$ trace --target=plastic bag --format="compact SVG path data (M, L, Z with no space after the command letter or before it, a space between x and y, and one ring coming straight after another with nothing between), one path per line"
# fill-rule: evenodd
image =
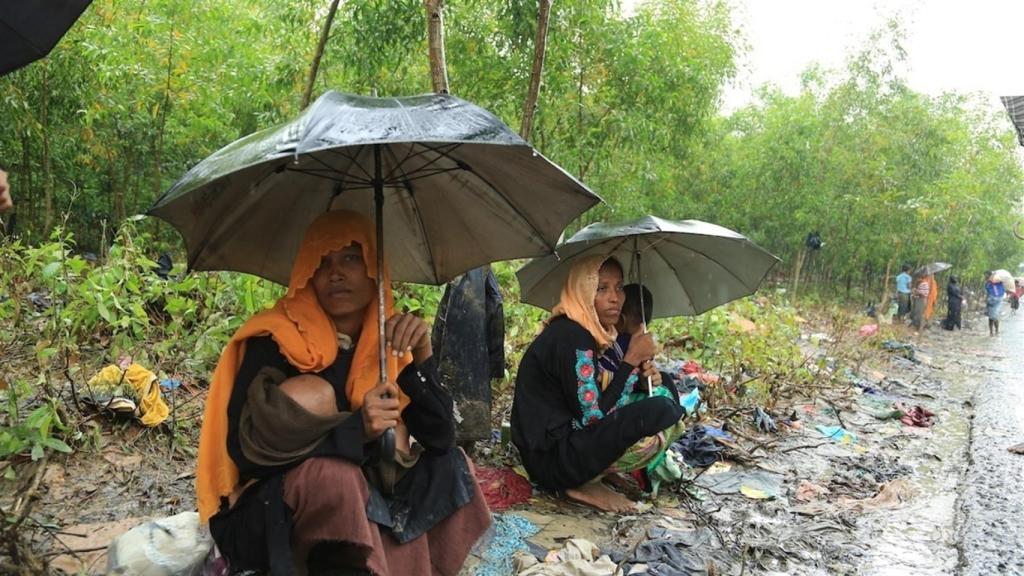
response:
M203 563L213 544L208 531L200 528L198 514L194 512L185 512L170 517L147 522L130 530L109 545L107 574L142 576L198 576L201 572Z

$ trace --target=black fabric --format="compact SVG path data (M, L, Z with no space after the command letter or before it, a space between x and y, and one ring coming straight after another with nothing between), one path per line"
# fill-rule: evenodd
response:
M45 1L16 1L0 2L0 76L10 73L48 54L89 5L92 0L49 0Z
M511 418L511 435L531 480L546 489L557 490L577 487L600 475L631 446L644 437L653 435L677 422L682 415L682 406L665 397L654 397L616 408L625 386L636 369L622 361L607 389L599 393L598 406L605 416L601 419L585 422L580 400L581 390L576 368L582 358L590 358L595 371L598 355L593 337L580 325L564 316L553 320L527 349L519 366Z
M687 465L694 467L706 467L710 466L719 459L724 447L716 442L712 437L708 436L703 426L699 424L688 429L684 435L679 438L673 443L672 448L680 454Z
M465 443L490 437L491 429L490 415L492 402L490 379L503 377L505 368L504 351L504 322L503 303L498 283L490 269L485 267L471 270L460 276L457 280L447 284L439 306L432 333L433 350L438 363L440 380L451 392L459 407L463 420L459 427L459 441Z
M270 570L272 575L291 574L291 513L283 499L283 477L286 472L309 457L338 457L362 464L370 458L377 443L364 444L362 414L358 411L327 434L308 456L285 465L261 466L246 460L239 443L239 421L249 387L263 367L275 367L291 377L299 373L286 359L270 336L247 339L244 355L228 405L228 452L240 470L240 483L255 478L261 481L244 492L230 511L225 507L210 519L211 535L233 568ZM466 469L465 458L454 447L455 434L451 399L438 382L436 364L432 358L418 366L408 365L395 382L412 400L401 415L411 434L425 449L420 461L399 483L393 495L384 498L371 486L371 499L367 512L369 519L398 530L395 536L405 542L425 532L470 500L474 481ZM339 350L336 362L318 374L334 387L338 411L349 411L350 405L345 394L345 384L354 352ZM383 507L372 508L375 502Z
M943 327L948 330L952 330L955 328L960 329L962 321L962 294L959 285L954 283L948 283L947 288L948 306L947 317L943 323Z

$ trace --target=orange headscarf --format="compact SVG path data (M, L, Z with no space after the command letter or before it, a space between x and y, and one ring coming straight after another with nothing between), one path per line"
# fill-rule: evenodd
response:
M363 215L348 211L335 211L321 215L309 227L294 262L287 292L271 309L254 316L237 331L226 346L217 365L206 401L200 440L196 476L197 501L201 520L205 522L218 511L221 497L229 495L239 482L238 470L227 451L227 410L235 378L244 356L245 341L252 337L270 334L290 364L303 373L319 372L334 363L338 350L338 338L334 323L321 307L310 281L325 255L356 242L361 246L368 277L378 279L373 227ZM363 396L379 382L377 297L375 289L373 299L367 308L346 384L346 396L354 410L362 405ZM399 360L388 354L388 374L393 380L412 359L408 353ZM389 274L386 264L383 272L386 318L393 314L393 301ZM404 394L400 396L402 409L410 402Z
M559 304L554 307L548 321L562 315L566 316L584 327L594 337L600 352L611 346L617 335L615 329L605 330L600 322L594 303L599 283L599 270L605 261L615 259L604 256L596 255L581 258L573 265L562 289Z

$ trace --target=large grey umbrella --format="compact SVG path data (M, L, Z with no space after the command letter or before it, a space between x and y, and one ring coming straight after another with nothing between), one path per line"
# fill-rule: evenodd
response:
M654 296L652 318L699 314L727 302L752 294L778 259L740 234L726 228L697 220L673 221L651 216L624 223L595 223L581 230L557 248L555 254L533 260L517 272L523 301L549 310L558 302L561 289L576 258L589 255L615 256L623 266L626 279L642 283Z
M402 98L370 98L328 91L292 122L242 138L201 161L168 190L148 212L173 224L186 240L190 269L246 271L286 285L294 258L308 225L322 212L348 208L375 218L379 268L387 251L393 280L440 284L469 269L494 261L549 254L566 224L601 199L529 145L492 114L459 98L439 94ZM379 283L380 375L386 376L383 284Z
M252 273L286 285L293 260L308 224L324 211L350 208L372 217L383 216L384 245L395 280L439 285L467 270L493 261L550 254L566 225L601 199L535 150L491 113L451 95L430 95L402 98L371 98L331 92L325 94L293 121L240 139L206 158L175 183L148 212L173 224L186 240L190 268L198 270L230 270ZM375 194L382 197L383 211L375 211Z

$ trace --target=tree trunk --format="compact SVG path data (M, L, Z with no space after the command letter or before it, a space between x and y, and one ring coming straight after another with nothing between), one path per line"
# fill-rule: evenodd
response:
M48 105L49 101L48 80L48 68L44 67L43 72L43 84L41 109L42 165L45 212L43 229L44 238L48 238L55 218L54 215L53 180L49 143Z
M306 108L309 104L318 71L328 38L331 27L339 4L339 0L332 0L329 10L322 28L317 47L311 66L303 96L301 108Z
M891 296L888 292L887 288L889 285L892 268L896 258L894 254L887 262L881 291L879 298L880 305L879 310L888 310L890 302Z
M172 71L174 40L173 25L168 35L166 75L165 88L163 102L160 109L154 155L154 164L152 188L154 200L160 196L162 185L162 155L166 122L169 107L171 103L170 95L171 89Z
M534 117L536 110L545 57L547 32L552 0L539 0L538 5L537 30L535 44L534 57L529 87L524 106L520 134L523 139L529 141L532 133Z
M793 299L795 299L797 295L800 283L800 277L806 255L806 251L802 246L798 251L794 268L792 283L792 287Z
M431 72L432 86L435 93L448 94L449 90L445 54L444 40L443 9L444 0L425 0L424 5L427 13L429 56L429 60Z

